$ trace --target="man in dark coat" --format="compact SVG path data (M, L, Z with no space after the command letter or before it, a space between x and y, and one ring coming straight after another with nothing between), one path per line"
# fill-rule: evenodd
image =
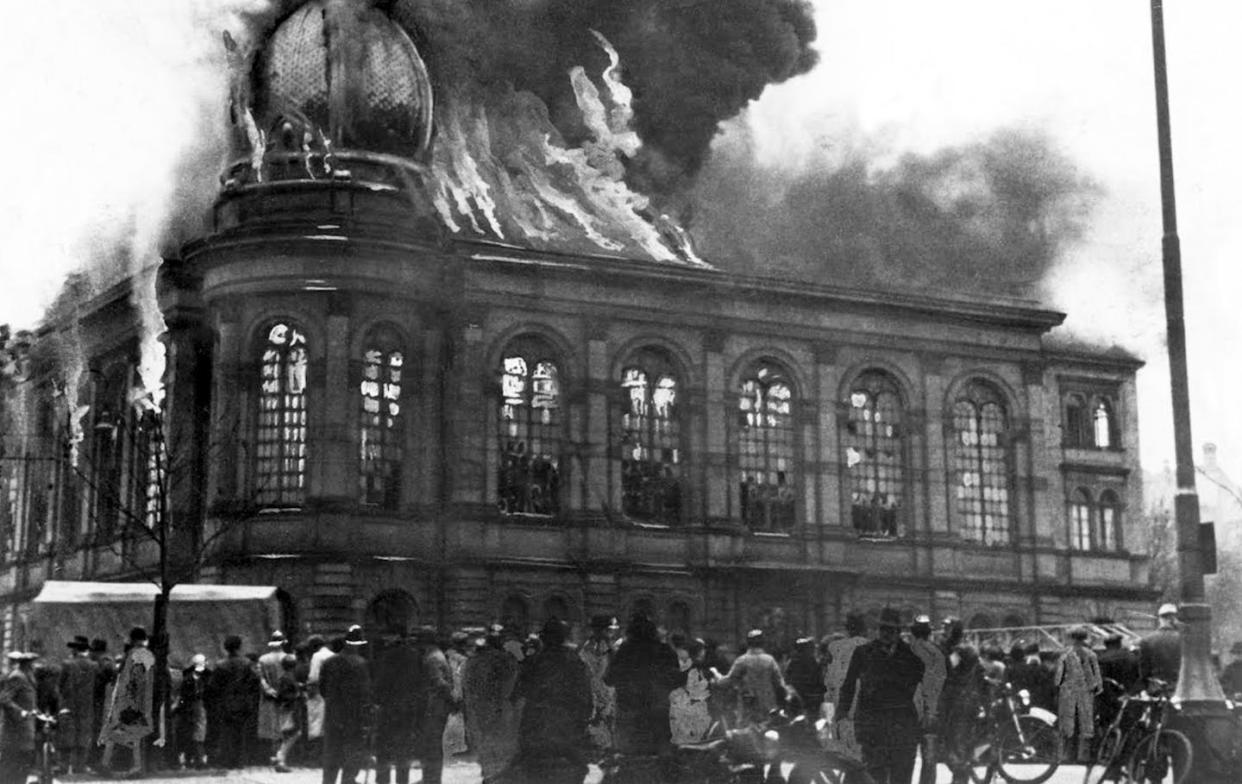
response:
M1098 663L1103 684L1102 689L1096 700L1096 721L1099 728L1107 728L1119 712L1121 696L1136 689L1140 681L1137 657L1122 647L1122 637L1114 633L1104 637L1104 650L1098 655ZM1102 732L1097 732L1095 737L1102 737Z
M671 743L670 712L670 691L685 683L686 676L680 669L677 655L673 648L660 641L656 625L644 615L636 614L628 625L625 639L608 664L604 677L605 684L615 688L617 705L616 732L616 748L624 754L637 755L655 755L663 753Z
M35 749L35 727L33 715L36 708L36 690L32 665L38 655L24 652L12 652L8 657L13 666L0 683L0 784L24 784L33 766Z
M1055 683L1052 670L1041 661L1039 646L1037 642L1015 643L1011 651L1011 660L1006 669L1008 679L1015 690L1025 690L1029 693L1032 705L1054 713L1058 710L1058 690Z
M58 727L58 750L63 754L68 773L81 772L86 761L86 755L97 736L93 735L95 724L95 689L100 667L88 656L89 642L85 636L78 635L67 644L71 652L61 669L59 688L62 708L69 712L60 717Z
M391 767L396 767L396 784L408 784L410 767L414 757L414 740L421 708L421 658L403 631L398 638L375 656L372 668L372 678L377 706L376 767L376 784L389 784Z
M589 673L585 664L576 653L567 646L564 624L557 618L550 618L540 632L541 650L524 660L511 699L515 702L526 699L520 723L517 779L532 784L558 784L562 782L582 782L588 770L585 755L587 744L586 728L594 706ZM663 728L666 735L669 731L666 711Z
M910 647L899 638L901 620L895 609L885 608L880 614L878 639L858 648L853 654L841 691L841 706L850 706L857 691L858 697L854 718L856 735L862 748L865 766L878 784L910 784L921 729L914 699L924 673L924 664Z
M438 632L432 627L422 627L418 633L420 661L420 672L419 717L416 735L415 753L419 760L422 771L422 784L440 784L443 767L444 745L444 733L448 718L453 709L453 677L449 663L439 644Z
M230 770L241 769L246 759L249 743L248 727L257 711L260 691L259 678L250 660L240 654L242 639L236 635L229 635L224 641L226 656L215 665L208 683L209 724L215 725L215 760L220 766Z
M1154 678L1164 681L1171 687L1176 684L1180 674L1181 654L1181 639L1178 627L1178 611L1177 606L1167 602L1158 609L1159 624L1158 629L1141 640L1139 652L1139 674L1144 686L1149 685L1147 680Z
M369 665L360 653L365 643L360 626L352 626L346 634L345 647L341 653L325 661L320 674L320 689L325 701L322 784L336 784L339 772L342 784L353 784L369 753L368 739L371 722L372 690Z
M814 637L801 637L795 641L793 655L786 667L785 682L798 695L803 714L817 718L826 692L823 667L816 655L815 641Z
M93 742L100 736L107 704L110 700L110 693L116 678L116 664L108 653L106 639L95 638L91 641L89 658L96 664L97 672L93 695L93 717L89 750L90 763L98 763L102 754L102 746Z

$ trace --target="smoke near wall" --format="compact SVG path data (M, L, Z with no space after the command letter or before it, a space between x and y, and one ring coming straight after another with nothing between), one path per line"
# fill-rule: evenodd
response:
M761 163L755 153L755 140L744 123L737 123L719 140L688 201L693 205L692 231L702 252L719 266L740 271L770 270L773 274L824 283L909 288L929 287L1036 297L1048 273L1066 249L1082 238L1102 190L1042 133L1028 129L1001 129L982 139L925 153L896 153L879 141L848 130L830 142L836 152L795 170Z

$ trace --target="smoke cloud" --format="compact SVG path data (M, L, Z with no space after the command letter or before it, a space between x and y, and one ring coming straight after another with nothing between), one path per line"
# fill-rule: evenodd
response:
M776 275L821 282L915 288L932 287L1027 296L1039 295L1047 273L1066 249L1082 238L1102 190L1043 134L1027 129L1002 129L981 140L947 147L928 154L894 154L879 141L858 136L856 130L833 142L837 154L797 172L757 162L753 137L740 122L720 140L691 197L695 210L691 229L705 255L720 266L741 271L771 270Z

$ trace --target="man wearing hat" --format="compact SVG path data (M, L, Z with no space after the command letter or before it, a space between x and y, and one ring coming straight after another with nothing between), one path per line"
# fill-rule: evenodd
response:
M102 766L106 772L110 769L113 755L117 746L131 749L131 765L124 775L137 775L144 770L144 739L156 730L156 718L153 712L153 681L155 658L148 646L148 635L144 627L134 627L129 633L129 648L122 662L102 731L100 741L104 746Z
M1181 653L1181 639L1178 627L1178 607L1171 603L1164 603L1158 610L1158 629L1142 639L1139 648L1139 664L1140 676L1145 686L1149 678L1154 678L1166 681L1170 686L1175 685L1180 675Z
M273 753L272 760L274 765L282 740L282 732L280 726L279 706L277 700L279 682L283 671L282 662L285 654L286 638L283 632L276 630L271 635L267 644L267 651L258 658L258 666L261 696L258 708L258 736L260 740L269 742Z
M567 629L558 618L552 617L545 622L540 632L541 650L524 661L511 700L526 699L519 726L519 757L516 766L520 775L514 780L530 784L559 784L563 782L581 782L589 770L584 755L587 722L592 710L590 683L585 664L566 644ZM668 733L667 712L664 721L664 733Z
M718 672L713 674L720 678L715 686L722 687L733 686L738 694L740 721L744 724L756 724L766 721L769 713L785 699L786 693L785 682L779 666L774 658L764 650L765 640L763 630L753 629L747 633L747 650L735 660L728 674L721 679Z
M826 689L824 685L823 669L817 655L814 637L804 636L796 639L794 645L794 651L786 667L785 678L787 683L796 693L800 701L803 714L818 718Z
M413 742L419 716L419 701L421 666L419 653L414 649L405 631L401 629L395 642L374 657L372 675L375 697L378 709L376 732L376 784L390 784L390 769L395 768L396 784L408 784L410 767L415 756Z
M71 653L61 668L59 687L61 707L69 712L59 719L57 743L68 772L83 772L86 760L86 755L93 742L95 699L95 687L100 668L89 656L89 641L85 636L77 635L66 644Z
M1225 667L1220 676L1220 682L1227 697L1237 702L1239 696L1242 692L1242 640L1234 643L1229 652L1233 660Z
M97 764L103 749L94 741L101 733L107 705L110 701L112 687L115 681L117 669L116 664L111 655L109 655L107 641L101 638L95 638L90 641L89 657L97 666L97 677L94 688L93 701L91 740L88 746L89 764Z
M598 752L606 752L612 749L616 708L615 690L603 681L612 653L612 639L617 628L615 618L604 614L595 614L590 619L590 635L579 651L579 656L587 668L590 677L593 702L593 710L588 725L588 735L593 746Z
M924 676L924 663L900 637L901 618L895 609L886 607L880 613L878 638L858 648L851 658L841 690L837 716L844 716L857 693L854 720L856 736L862 749L864 763L877 784L907 784L911 780L917 747L922 734L914 698Z
M325 701L322 784L336 784L338 773L342 784L354 784L358 773L366 763L369 752L368 737L371 719L369 709L372 703L372 686L368 664L359 652L366 643L360 626L355 625L350 627L345 637L345 647L340 653L324 662L320 672L320 689Z
M418 729L416 735L415 752L423 772L422 784L440 784L443 768L445 730L453 704L453 681L451 669L440 645L439 634L433 626L422 626L418 632L419 652L422 670Z
M222 643L226 654L213 669L207 685L208 718L209 728L216 746L213 753L213 762L229 770L240 770L248 754L249 739L245 730L254 716L259 698L258 676L248 659L241 655L242 639L236 635L228 635Z
M947 675L947 657L931 639L931 618L926 615L918 615L910 627L911 639L909 645L924 666L923 676L915 695L915 705L919 715L923 731L920 742L922 761L920 777L921 784L934 784L936 769L936 739L939 732L939 718L938 713L940 697Z
M12 666L0 682L0 784L24 784L33 766L35 749L35 730L33 714L36 707L36 694L32 664L38 655L32 653L15 651L7 655Z
M1085 626L1076 626L1067 633L1071 643L1063 652L1054 675L1054 680L1058 687L1058 724L1067 743L1067 752L1083 761L1089 758L1089 749L1095 726L1094 704L1096 696L1102 691L1103 685L1097 657L1089 644L1090 632Z

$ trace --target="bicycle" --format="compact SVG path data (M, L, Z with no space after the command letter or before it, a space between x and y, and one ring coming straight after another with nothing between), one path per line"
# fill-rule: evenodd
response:
M1088 764L1084 776L1084 784L1099 784L1106 781L1126 782L1141 784L1164 782L1169 772L1173 772L1173 784L1184 784L1193 760L1193 748L1189 739L1179 731L1165 726L1170 702L1170 684L1159 679L1151 678L1146 691L1137 695L1123 693L1118 711L1103 736L1092 763ZM1110 684L1121 691L1121 685L1109 679ZM1134 716L1135 710L1132 704L1141 706Z
M1062 737L1055 726L1056 716L1045 710L1031 705L1030 694L1026 689L1015 691L1009 683L998 684L998 693L980 712L981 725L985 729L971 743L970 775L975 784L990 784L997 775L1012 784L1040 784L1050 778L1058 769L1062 758Z
M35 723L36 752L35 767L38 784L53 784L56 753L54 740L59 717L69 714L68 709L63 709L56 714L50 714L35 710L31 714Z

